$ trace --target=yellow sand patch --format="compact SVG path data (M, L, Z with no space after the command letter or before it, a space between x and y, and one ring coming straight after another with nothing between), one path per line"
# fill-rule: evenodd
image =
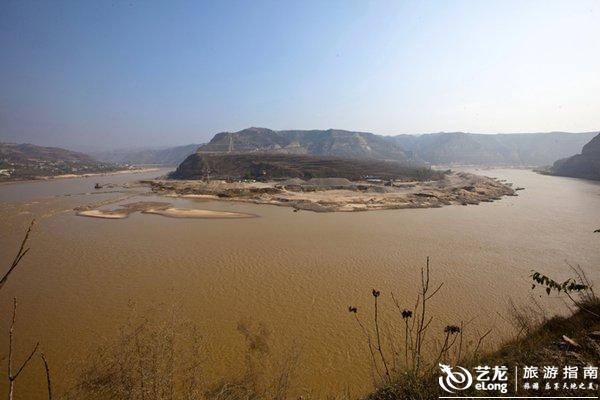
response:
M230 212L218 211L195 209L168 208L164 209L151 209L143 211L142 213L154 214L176 218L202 218L206 219L221 218L225 218L229 219L236 218L250 218L255 216L249 214Z
M103 210L89 210L85 211L81 211L76 214L82 216L97 218L114 219L122 219L126 218L129 214L128 212L103 211Z
M167 217L180 218L226 219L243 218L248 218L255 217L255 215L242 213L221 211L194 209L174 208L170 203L162 202L138 202L120 205L120 209L104 211L97 209L85 209L77 211L77 215L82 216L98 218L115 219L121 219L126 218L131 214L135 212L140 212L144 214L154 214Z

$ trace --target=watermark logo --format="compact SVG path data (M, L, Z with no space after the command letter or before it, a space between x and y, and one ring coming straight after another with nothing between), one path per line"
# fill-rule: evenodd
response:
M515 366L513 370L504 365L481 365L467 369L463 367L446 365L439 363L441 374L438 379L440 388L454 396L440 396L439 399L458 398L455 393L469 389L480 394L479 398L486 398L485 393L496 398L546 398L550 399L557 398L552 394L561 394L560 398L570 399L579 398L587 398L598 399L598 396L579 396L574 394L577 390L592 393L598 390L598 367L589 365L583 366L573 365L555 366L549 365L537 366L533 365ZM507 395L511 386L515 396Z
M445 376L440 376L439 381L440 387L445 391L449 393L455 393L455 391L460 391L468 389L473 383L473 378L470 372L466 369L462 367L455 367L461 370L453 371L453 367L448 366L450 365L439 364L441 371Z

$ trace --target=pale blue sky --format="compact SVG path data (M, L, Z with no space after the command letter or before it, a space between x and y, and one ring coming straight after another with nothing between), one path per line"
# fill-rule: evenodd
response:
M448 131L492 132L589 131L600 129L600 1L322 1L113 1L46 1L0 0L0 140L72 147L160 146L206 141L216 132L260 126L276 129L319 129L336 128L390 134Z

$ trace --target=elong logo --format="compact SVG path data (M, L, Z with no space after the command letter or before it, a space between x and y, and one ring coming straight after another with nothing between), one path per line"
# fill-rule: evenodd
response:
M439 381L440 387L445 391L449 393L454 393L454 391L460 391L468 389L473 383L473 378L470 372L466 369L462 367L457 367L462 371L453 371L453 367L448 366L450 365L439 364L440 370L446 376L440 376Z

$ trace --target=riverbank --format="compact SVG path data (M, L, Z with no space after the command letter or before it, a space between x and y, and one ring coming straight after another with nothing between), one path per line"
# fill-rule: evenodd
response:
M341 178L323 178L304 180L298 178L263 182L242 181L232 182L217 180L206 181L196 180L159 180L145 181L155 193L168 196L220 200L236 201L292 207L296 210L303 210L319 212L345 212L413 208L433 208L456 204L461 205L471 205L498 200L504 196L517 196L516 192L512 185L493 178L462 172L446 174L443 179L432 181L384 181L376 179L356 182Z
M530 382L538 382L539 389L524 389L523 385L528 381L522 379L518 381L518 392L513 392L514 387L510 388L510 393L522 393L528 396L543 396L547 398L583 398L589 396L596 399L600 392L597 379L585 379L583 372L586 367L597 367L600 354L600 301L596 298L582 304L585 310L580 308L570 316L557 316L547 319L528 330L521 330L524 334L503 344L498 350L466 358L457 365L470 369L480 366L507 366L510 371L520 371L519 379L523 377L524 367L537 367L540 372L537 378L529 378ZM424 377L416 378L406 375L399 376L392 384L385 385L366 397L365 400L397 400L412 399L433 400L449 394L441 389L439 382L439 371L437 367ZM508 396L500 390L478 390L472 386L459 392L465 398L488 396ZM554 366L558 368L558 376L550 382L550 387L544 384L549 381L543 377L544 366ZM577 368L578 378L564 379L563 367ZM521 323L532 323L533 316L521 315L512 316L520 319ZM555 382L560 382L559 386L555 388ZM574 382L578 382L575 387L570 386ZM567 381L567 386L562 385Z
M106 172L91 173L79 174L68 174L49 176L40 176L30 179L16 179L12 180L0 181L0 185L14 184L19 183L44 182L48 181L81 178L99 177L119 175L151 172L156 171L161 169L157 167L153 167L151 168L137 168L120 170L116 171Z

